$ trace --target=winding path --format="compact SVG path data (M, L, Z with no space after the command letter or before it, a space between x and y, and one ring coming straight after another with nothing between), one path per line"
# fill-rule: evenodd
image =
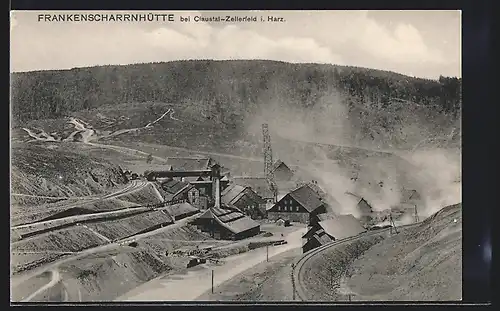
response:
M49 289L57 284L61 279L60 272L56 269L50 271L51 273L51 281L30 295L26 298L21 301L23 302L28 302L41 293Z

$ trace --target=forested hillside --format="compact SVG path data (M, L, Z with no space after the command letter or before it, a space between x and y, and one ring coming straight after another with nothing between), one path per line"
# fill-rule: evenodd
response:
M12 73L12 110L14 126L36 119L53 119L69 115L73 112L127 103L155 102L172 104L186 116L203 116L212 124L228 127L238 126L249 116L254 115L264 107L279 103L281 108L310 111L320 106L325 106L325 99L334 94L348 110L349 117L354 122L364 138L377 139L377 135L384 137L404 134L404 127L411 123L414 128L420 128L423 124L428 127L427 132L440 133L449 133L449 128L457 128L461 103L461 79L441 77L439 81L415 78L379 70L318 64L295 64L273 61L224 61L198 60L116 66L105 66L67 70Z

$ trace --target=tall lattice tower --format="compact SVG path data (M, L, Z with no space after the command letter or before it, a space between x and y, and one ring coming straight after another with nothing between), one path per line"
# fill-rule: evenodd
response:
M264 173L267 180L273 193L275 202L277 199L278 189L275 183L272 168L273 163L272 152L271 141L268 127L267 123L262 124L263 138L264 148L263 146L264 160Z
M264 144L263 148L264 162L264 173L266 178L270 180L272 180L272 164L273 166L272 152L271 141L269 132L268 125L269 124L266 123L262 124L263 140L263 144Z

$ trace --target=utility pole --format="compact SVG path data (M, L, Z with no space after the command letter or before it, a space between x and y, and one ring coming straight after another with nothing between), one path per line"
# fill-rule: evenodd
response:
M415 222L419 223L417 222L419 222L419 218L417 208L417 204L415 204Z
M398 233L394 220L393 222L392 214L389 215L390 219L391 227L390 232L392 235L392 229L394 226L395 233L398 234Z
M266 261L268 262L269 261L269 257L268 248L270 246L266 245Z
M211 291L213 295L214 292L214 271L212 268L211 273Z

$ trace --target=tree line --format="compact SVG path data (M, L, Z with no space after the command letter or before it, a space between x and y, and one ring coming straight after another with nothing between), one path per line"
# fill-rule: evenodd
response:
M316 64L295 64L273 61L225 61L197 60L115 66L103 66L65 70L13 73L11 93L12 113L14 122L24 122L35 119L56 118L67 115L74 111L96 108L105 105L115 105L128 102L163 102L182 105L203 103L207 114L219 116L221 122L231 122L235 110L251 111L261 105L263 93L284 98L292 105L307 107L314 105L320 97L331 92L339 92L344 95L350 105L376 106L383 109L395 104L402 104L424 106L438 113L445 113L456 118L461 109L461 79L453 77L441 77L437 80L416 78L386 71L354 67Z

